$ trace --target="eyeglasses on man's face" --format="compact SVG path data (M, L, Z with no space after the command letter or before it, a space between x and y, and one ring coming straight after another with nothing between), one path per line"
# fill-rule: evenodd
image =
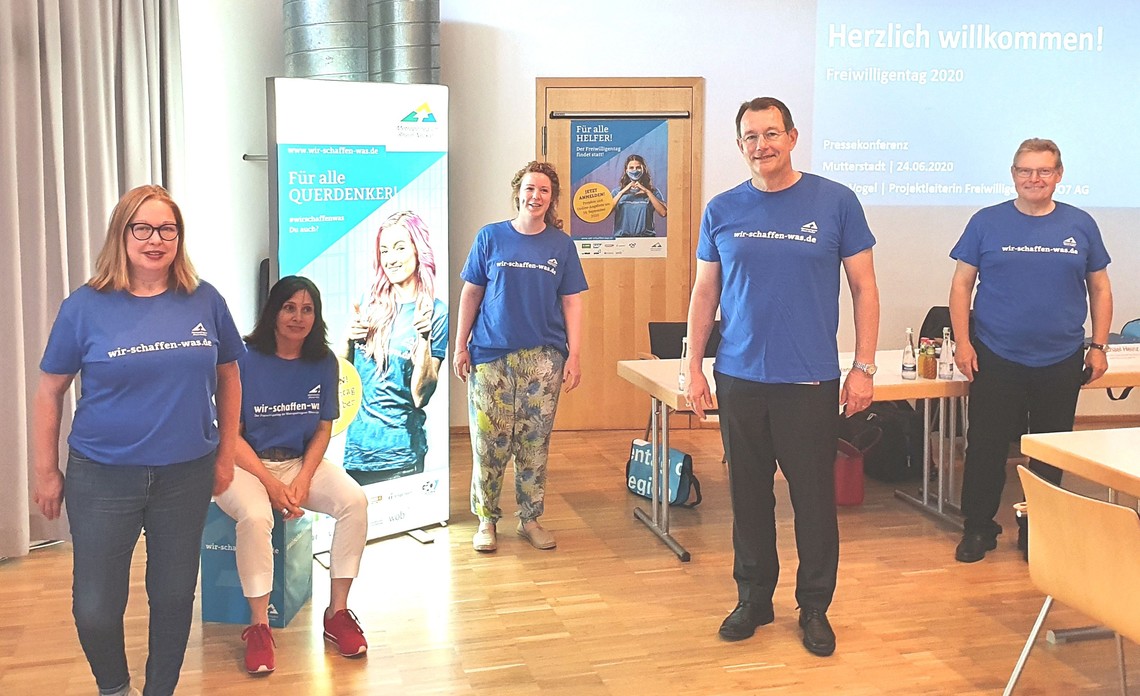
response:
M1013 167L1013 172L1016 177L1020 179L1026 179L1031 178L1034 174L1041 179L1047 179L1052 177L1059 171L1055 168L1035 168Z
M138 222L140 223L132 223L128 225L132 235L137 241L146 241L150 239L157 230L161 240L166 241L172 241L178 238L179 230L178 225L168 224L157 227L157 228L147 223Z
M779 130L771 129L761 133L749 133L741 137L742 142L751 148L755 148L762 139L766 143L770 143L774 142L787 132L786 130Z

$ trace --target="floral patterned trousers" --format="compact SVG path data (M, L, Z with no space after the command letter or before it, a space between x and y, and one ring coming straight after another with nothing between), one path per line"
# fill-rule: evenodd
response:
M518 515L524 522L535 519L543 514L549 443L562 383L565 358L554 348L548 346L518 350L491 362L475 366L468 378L469 417L473 457L471 511L482 520L497 522L502 516L499 501L506 466L513 457L515 487Z

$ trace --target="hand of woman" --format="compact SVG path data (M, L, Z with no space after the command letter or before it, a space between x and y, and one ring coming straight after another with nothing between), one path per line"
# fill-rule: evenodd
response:
M453 355L453 369L455 374L461 381L466 382L471 369L470 353L465 349L456 349Z
M572 355L566 359L563 377L564 391L568 393L578 386L581 380L581 375L580 362L578 356Z
M433 311L433 305L429 303L422 306L417 305L413 318L413 327L416 332L427 340L430 336L432 327Z
M353 305L353 315L347 333L348 339L354 341L359 341L363 340L367 337L368 327L360 315L360 310L359 305Z
M298 475L288 487L291 495L291 500L294 501L297 507L303 507L307 502L310 493L311 483L311 478L303 473Z
M36 472L36 485L33 500L47 520L53 520L59 517L62 508L64 476L58 468L55 468L46 473Z
M226 491L232 482L234 477L234 465L231 458L229 465L223 464L220 459L215 462L214 483L212 493L215 496L220 495Z
M642 194L645 190L640 183L635 181L636 182L631 182L630 189L631 193L635 194Z
M292 489L275 478L269 476L271 480L264 482L269 499L274 510L280 512L284 518L299 517L304 514L294 496Z

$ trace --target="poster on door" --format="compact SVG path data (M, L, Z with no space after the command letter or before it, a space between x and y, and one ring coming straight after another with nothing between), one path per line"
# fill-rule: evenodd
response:
M661 119L571 120L570 209L570 232L582 258L666 258L667 252L668 121Z
M373 539L444 522L448 519L449 382L447 377L448 308L447 87L439 86L270 78L268 90L271 209L275 228L271 247L277 262L277 277L304 275L320 289L328 341L340 361L341 418L334 422L326 457L362 485L368 499L368 539ZM327 550L331 536L331 520L321 517L314 526L314 551Z

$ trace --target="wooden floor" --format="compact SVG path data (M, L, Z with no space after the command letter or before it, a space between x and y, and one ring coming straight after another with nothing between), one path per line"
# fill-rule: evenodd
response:
M558 536L557 550L538 552L514 536L510 520L502 522L499 552L479 555L469 547L475 524L467 508L470 456L466 437L452 438L452 524L428 531L436 543L423 546L406 536L370 543L350 602L366 628L371 650L365 659L346 661L322 643L319 615L328 598L323 568L314 568L314 601L276 635L278 670L271 677L251 678L241 670L240 626L194 623L178 694L393 694L564 695L617 694L1000 694L1043 599L1031 585L1014 540L1016 533L1007 505L1001 515L1007 532L983 562L965 566L952 560L958 534L893 498L891 486L868 482L866 503L840 511L842 548L838 593L829 614L839 645L832 658L812 657L800 644L793 593L796 562L786 489L779 483L780 548L784 574L776 595L776 621L746 641L729 644L716 637L719 623L736 602L731 570L730 511L717 431L674 431L673 444L693 454L706 499L699 509L673 511L673 534L693 553L692 562L681 563L631 515L639 501L625 491L621 480L631 432L555 434L544 524ZM96 694L94 683L79 647L70 614L70 548L63 544L0 564L0 694ZM1018 694L1117 694L1114 649L1108 640L1053 646L1041 640L1031 656ZM131 671L141 687L147 624L140 545L126 622ZM1057 607L1045 628L1078 627L1088 621L1065 607ZM1132 665L1140 664L1136 645L1125 645ZM1132 668L1129 681L1140 684L1140 668Z

